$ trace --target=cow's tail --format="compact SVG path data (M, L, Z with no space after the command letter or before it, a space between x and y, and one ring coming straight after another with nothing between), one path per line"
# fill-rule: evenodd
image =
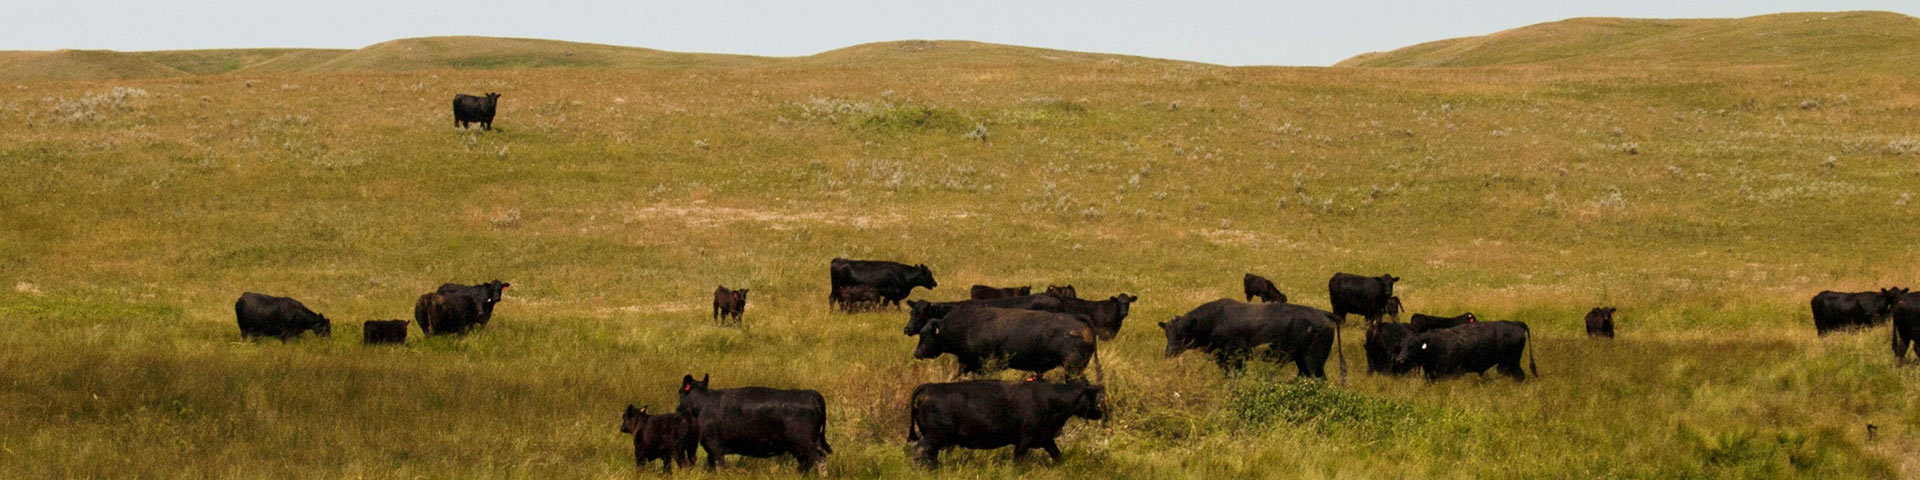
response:
M1532 347L1534 342L1532 340L1530 330L1523 322L1522 327L1526 334L1526 343L1528 358L1528 366L1531 374L1536 377L1539 376Z
M909 429L907 439L908 443L916 443L920 438L917 429L917 420L919 407L918 400L918 388L909 400Z
M1339 324L1335 323L1332 327L1335 333L1333 347L1338 357L1341 379L1341 386L1345 386L1347 382L1348 372L1348 366L1344 356L1344 350L1342 347L1340 328Z
M821 410L822 420L816 428L816 439L820 453L822 456L832 453L832 448L828 442L825 431L826 419L826 404L823 397L816 396L816 406Z

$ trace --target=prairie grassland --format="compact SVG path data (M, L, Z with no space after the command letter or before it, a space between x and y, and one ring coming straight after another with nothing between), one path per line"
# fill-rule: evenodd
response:
M116 82L24 82L0 87L0 314L0 477L633 477L629 441L615 429L625 403L671 408L679 376L711 371L715 384L817 388L830 399L831 476L922 477L905 459L904 397L914 384L947 379L952 361L912 361L902 313L828 314L825 262L835 256L926 262L943 286L918 298L957 299L970 284L1077 284L1084 296L1139 295L1128 327L1102 353L1115 411L1109 423L1072 424L1062 465L1015 464L1005 451L955 454L941 477L1326 478L1896 477L1917 475L1915 370L1893 367L1884 330L1815 339L1804 302L1816 291L1908 284L1920 277L1912 194L1920 188L1920 97L1908 76L1814 76L1762 68L1707 71L1415 70L1225 68L1116 60L1052 65L771 66L631 72L580 70L216 76ZM1324 280L1334 271L1397 274L1409 310L1529 321L1543 377L1525 383L1474 377L1437 383L1365 375L1359 328L1344 330L1347 384L1292 383L1292 368L1264 364L1228 380L1199 355L1164 360L1156 323L1216 297L1237 297L1243 271L1272 277L1296 301L1325 308ZM442 282L499 279L514 283L486 332L377 349L358 345L360 320L410 317L412 299ZM336 321L334 338L241 342L229 306L245 290L294 296ZM453 92L503 92L497 132L454 131L447 110ZM753 288L743 330L711 326L707 303L714 284ZM1580 315L1599 304L1620 307L1620 340L1583 339ZM719 476L788 477L791 461L743 460Z

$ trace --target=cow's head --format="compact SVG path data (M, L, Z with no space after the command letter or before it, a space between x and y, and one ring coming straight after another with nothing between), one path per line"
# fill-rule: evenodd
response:
M501 94L492 92L489 92L485 95L490 105L496 103L498 98L500 98Z
M1385 305L1382 313L1393 317L1397 320L1398 316L1403 312L1403 305L1398 296L1390 296Z
M700 380L695 380L690 374L683 377L683 382L678 392L680 403L676 411L682 415L698 416L703 408L709 395L709 386L710 374L704 374Z
M510 286L510 284L496 279L480 285L485 295L484 302L490 305L497 303L503 298L504 290Z
M910 320L903 330L903 334L910 336L919 334L923 328L927 326L929 321L935 319L931 307L932 303L924 300L908 300Z
M1894 306L1899 303L1904 296L1909 293L1909 289L1900 287L1882 288L1881 295L1882 305L1877 313L1881 315L1889 314Z
M1050 285L1046 288L1045 293L1063 298L1077 298L1077 293L1073 285L1058 286Z
M1104 386L1087 384L1083 381L1077 381L1069 384L1076 387L1077 392L1071 406L1072 415L1091 420L1102 420L1106 413Z
M748 292L749 294L749 289L744 288L737 290L733 293L733 297L736 303L740 304L744 304L747 298Z
M318 313L313 313L310 322L310 328L316 336L323 337L330 337L331 327L330 320Z
M1431 338L1425 335L1420 335L1408 339L1394 359L1394 364L1402 366L1413 366L1424 362L1431 357L1435 348Z
M1107 299L1112 306L1113 315L1108 321L1109 325L1096 325L1096 330L1100 335L1101 340L1111 340L1117 335L1130 311L1130 304L1137 300L1137 297L1123 293Z
M914 359L931 359L939 357L943 352L940 347L938 339L943 321L936 320L927 323L918 333L919 337L914 353Z
M1186 331L1192 320L1184 316L1177 316L1166 322L1161 322L1157 325L1162 329L1167 341L1165 352L1166 357L1175 357L1189 349L1195 348L1196 339Z
M624 413L620 429L621 433L632 434L640 433L648 418L647 407L637 407L629 404Z
M938 284L929 268L923 264L916 265L917 271L913 273L913 278L909 282L908 288L916 286L931 289L936 288Z
M1399 278L1388 274L1383 274L1377 278L1385 293L1390 297L1392 296L1392 291L1393 287Z

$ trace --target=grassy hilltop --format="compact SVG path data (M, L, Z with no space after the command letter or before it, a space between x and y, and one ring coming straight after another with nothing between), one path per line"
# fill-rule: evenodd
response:
M482 68L490 63L396 56L435 67L416 71L248 70L110 81L30 77L0 84L0 311L0 477L633 478L630 441L616 430L626 403L670 409L681 374L711 372L715 387L758 385L820 389L828 398L832 477L1081 478L1343 478L1896 477L1920 475L1919 368L1894 368L1885 329L1815 339L1805 300L1820 289L1865 289L1920 280L1913 197L1920 185L1920 96L1910 69L1825 71L1775 63L1620 70L1537 65L1493 68L1243 68L966 43L910 42L843 49L845 61L733 58L682 68ZM916 383L946 380L952 361L913 361L902 313L828 314L826 262L836 256L927 262L943 286L915 298L962 299L968 285L1074 283L1085 296L1139 295L1120 338L1101 347L1114 410L1108 423L1071 423L1060 466L1011 464L1006 450L955 454L932 476L905 459L905 395ZM1525 383L1471 377L1437 383L1365 375L1359 327L1342 331L1348 384L1292 383L1292 368L1264 364L1229 380L1198 354L1164 360L1157 323L1217 297L1238 297L1242 272L1264 273L1299 303L1325 308L1325 279L1335 271L1397 274L1409 310L1530 322L1542 377ZM381 349L358 345L360 320L410 317L413 299L442 282L512 281L487 331ZM240 341L230 305L245 290L293 296L336 321L332 339ZM503 92L497 132L454 131L447 108L454 92ZM752 288L744 330L712 326L707 305L714 284ZM1580 315L1601 304L1621 308L1618 341L1583 339ZM235 56L239 64L342 65L362 52ZM745 460L715 477L789 477L791 461ZM211 72L225 63L173 57L174 71ZM584 46L574 58L627 61Z

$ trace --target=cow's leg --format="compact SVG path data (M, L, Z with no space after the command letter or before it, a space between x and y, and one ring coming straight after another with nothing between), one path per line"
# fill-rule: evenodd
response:
M662 467L662 474L672 474L672 466L673 460L672 455L668 455L661 458Z
M1500 372L1513 378L1517 381L1526 381L1526 376L1525 371L1521 368L1520 357L1517 353L1509 360L1501 362L1498 366Z
M938 458L941 448L939 444L925 436L922 436L920 442L915 446L914 453L914 458L922 467L930 469L938 468L939 464Z
M1902 366L1905 362L1905 357L1910 343L1914 339L1906 338L1900 328L1900 325L1896 322L1891 331L1892 348L1896 361L1896 366Z
M1049 454L1053 463L1057 464L1061 459L1062 454L1054 439L1046 439L1038 446L1044 451Z
M720 466L724 465L724 449L721 448L717 439L702 438L701 447L705 450L707 457L706 468L710 471L716 470Z

